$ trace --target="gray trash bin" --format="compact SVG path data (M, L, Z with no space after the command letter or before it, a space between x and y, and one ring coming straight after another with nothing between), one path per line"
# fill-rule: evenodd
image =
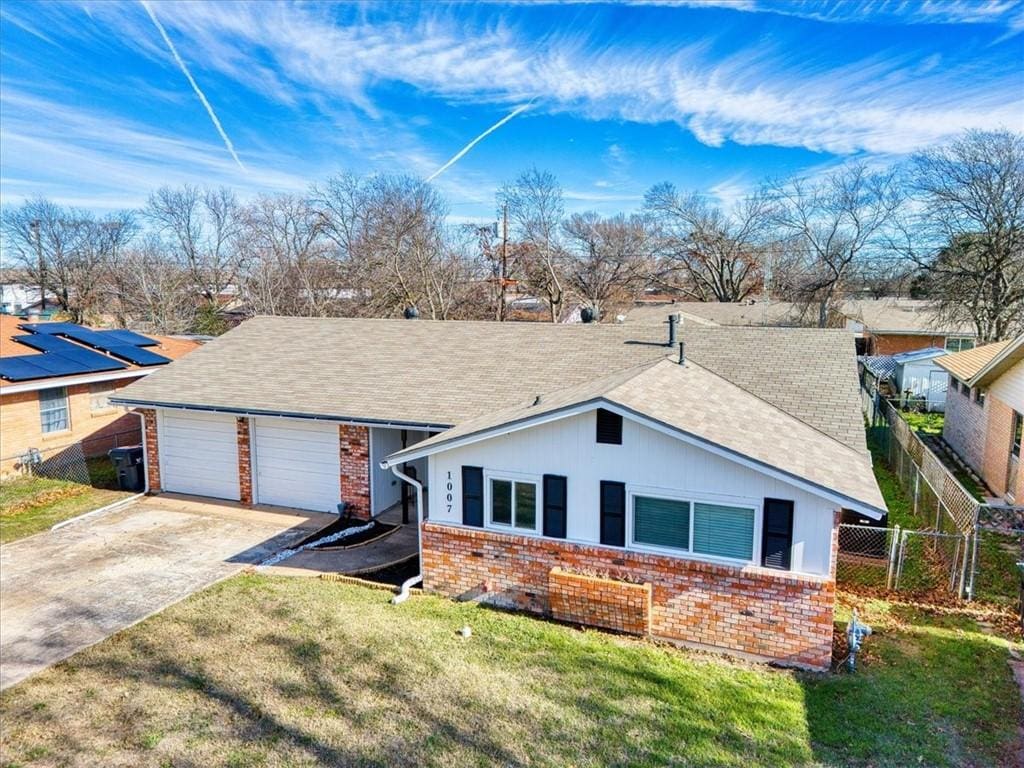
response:
M143 446L129 446L110 450L108 454L116 470L118 485L121 490L139 492L144 489Z

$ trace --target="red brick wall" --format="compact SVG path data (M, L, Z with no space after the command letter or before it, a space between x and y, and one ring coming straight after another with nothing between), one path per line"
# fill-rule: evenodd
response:
M247 417L236 417L236 427L238 455L238 470L240 494L240 503L247 506L253 505L251 458L250 423Z
M889 335L883 334L879 335L871 334L868 354L875 355L891 355L933 347L944 348L945 336L913 335Z
M354 517L368 519L371 513L370 496L369 451L369 431L367 427L347 425L339 425L340 457L341 476L340 481L342 500L348 504Z
M988 417L984 457L981 469L982 478L993 492L1002 495L1009 491L1013 494L1014 488L1008 488L1008 471L1012 436L1011 432L1013 421L1013 408L992 394L987 397L986 408ZM1014 478L1024 492L1024 478ZM1024 477L1024 468L1018 474ZM1015 500L1019 497L1015 494Z
M556 566L549 571L548 586L551 616L559 621L596 626L630 634L644 635L649 634L652 593L651 583L637 584L600 577L573 573Z
M751 567L741 568L614 549L426 522L422 529L424 588L452 597L484 595L493 603L549 615L554 614L548 575L556 568L652 586L649 626L652 636L731 651L798 666L825 670L831 661L835 581Z
M138 409L143 414L145 425L145 457L148 475L150 493L158 493L162 491L160 473L156 411L152 409Z
M945 416L943 430L943 439L957 454L962 459L977 472L981 473L981 468L984 462L987 407L976 402L971 392L966 394L953 390L951 386L946 395Z

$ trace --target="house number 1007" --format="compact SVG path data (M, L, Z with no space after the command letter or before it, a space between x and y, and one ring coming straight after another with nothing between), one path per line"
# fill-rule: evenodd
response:
M453 503L453 484L451 471L447 471L446 492L447 512L451 514Z

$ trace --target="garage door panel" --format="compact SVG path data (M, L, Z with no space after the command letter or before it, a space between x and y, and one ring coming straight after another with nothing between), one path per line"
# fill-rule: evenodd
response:
M164 490L235 500L239 499L237 438L235 418L227 415L184 412L163 412L159 422L159 435L161 482Z
M255 418L253 425L254 472L256 481L256 492L260 503L314 510L334 512L340 499L340 451L337 426L331 423L267 418Z

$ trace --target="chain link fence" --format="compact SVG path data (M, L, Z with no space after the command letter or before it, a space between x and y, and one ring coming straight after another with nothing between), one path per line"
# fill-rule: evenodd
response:
M141 430L136 428L130 430L105 433L77 442L42 448L31 448L19 454L0 458L0 462L11 470L4 478L3 483L16 482L24 478L33 477L68 483L117 488L116 474L107 454L111 449L141 444Z

